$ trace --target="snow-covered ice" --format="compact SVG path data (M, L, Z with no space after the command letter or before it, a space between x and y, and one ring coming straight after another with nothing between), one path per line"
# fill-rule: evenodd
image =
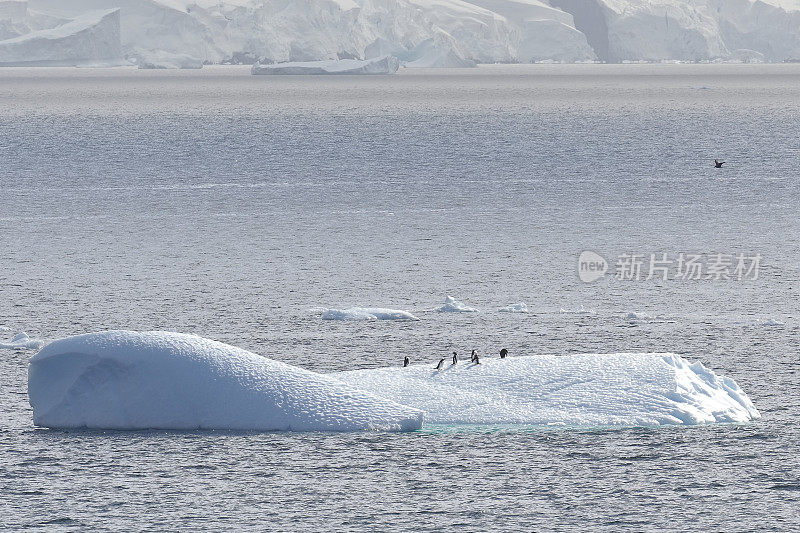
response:
M398 70L399 60L393 56L382 56L376 58L365 60L346 59L322 61L296 62L290 62L271 64L263 64L257 63L252 66L251 71L253 75L288 75L309 74L313 75L324 74L334 75L339 74L360 75L393 74Z
M122 53L120 31L120 12L116 9L98 11L90 11L55 27L42 29L0 41L0 65L7 66L50 65L69 66L84 65L117 65L122 63Z
M137 50L134 56L137 62L139 69L199 69L204 65L201 59L185 54L178 54L155 50Z
M0 341L0 349L21 350L39 350L44 344L43 340L36 339L31 339L26 332L20 332L7 341ZM10 328L0 327L0 331L10 331Z
M437 308L436 311L441 312L477 312L478 309L470 307L448 295L447 294L444 305Z
M415 321L420 319L408 311L385 308L365 308L355 307L346 309L324 309L321 316L322 320L410 320Z
M331 376L399 403L424 410L426 424L560 424L580 426L647 426L697 424L718 422L739 423L757 419L760 415L748 397L733 380L717 375L699 362L692 364L674 354L589 354L559 357L543 355L508 358L483 358L479 366L465 361L436 372L433 364L342 372Z
M512 304L498 309L499 312L514 313L528 313L529 311L528 307L523 301L518 303Z
M275 361L229 345L191 335L162 332L109 331L61 339L48 345L30 360L28 392L36 426L64 428L75 427L129 429L211 429L329 431L378 430L395 431L420 429L423 418L421 412L341 383L333 378Z
M273 0L33 0L9 3L0 13L0 39L14 38L58 27L93 10L119 9L122 53L132 58L138 48L186 55L217 64L238 57L258 57L270 62L367 59L386 54L396 56L409 67L460 67L492 62L681 61L781 61L800 58L800 4L795 0L662 0L656 1L626 0L307 0L300 2ZM96 49L103 50L105 45L96 38Z

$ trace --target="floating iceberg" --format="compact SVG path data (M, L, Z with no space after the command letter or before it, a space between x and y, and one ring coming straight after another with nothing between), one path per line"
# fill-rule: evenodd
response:
M471 307L467 306L461 302L448 295L447 294L444 305L436 309L436 311L441 312L477 312L478 309Z
M505 307L498 309L499 312L516 313L528 313L529 311L527 306L524 302L520 302L515 304L511 304Z
M271 64L263 64L257 63L252 66L251 72L255 75L316 75L320 74L333 75L341 74L354 75L393 74L399 69L399 60L392 56L383 56L377 58L366 60L345 59L337 60L301 62L291 62Z
M465 361L436 372L431 365L349 371L331 375L343 382L380 395L395 402L424 410L426 423L498 425L505 424L589 426L648 426L714 423L742 423L761 417L748 397L733 380L719 376L698 362L691 364L674 354L608 354L610 355L532 356L498 359L483 358L479 366Z
M325 309L320 317L324 320L409 320L416 321L420 319L407 311L384 308L351 308L342 310L336 309Z
M56 27L38 30L12 38L0 41L0 66L24 66L49 65L65 66L88 65L118 65L123 64L120 33L120 13L118 9L101 11L90 11Z
M60 339L48 345L30 360L28 394L34 414L34 425L57 428L80 427L114 429L205 429L335 431L374 430L398 431L419 429L422 425L422 413L416 409L396 404L344 384L332 378L279 362L215 341L178 333L113 331Z
M24 332L20 332L7 342L0 342L0 349L23 350L29 349L30 350L38 350L44 345L43 341L36 339L32 339ZM7 331L9 328L1 327L0 331Z
M138 50L134 55L137 61L139 69L202 69L203 63L201 59L185 54L178 54L155 50Z

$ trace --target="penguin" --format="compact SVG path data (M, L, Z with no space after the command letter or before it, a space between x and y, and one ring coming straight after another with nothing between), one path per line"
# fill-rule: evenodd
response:
M457 364L458 360L458 357L457 352L454 351L453 354L452 363L453 365Z
M410 360L408 356L407 355L404 359L403 367L408 367L410 363Z
M476 350L473 349L471 355L471 357L470 362L474 362L477 358L478 357L477 354Z
M474 357L474 364L480 364L479 358L477 354L477 352Z
M508 350L504 348L500 350L500 358L506 358L508 353Z
M445 359L443 358L442 357L438 364L435 368L437 370L441 370L444 364Z
M717 159L714 160L715 166L715 168L722 168L722 167L725 162L726 161L720 161Z

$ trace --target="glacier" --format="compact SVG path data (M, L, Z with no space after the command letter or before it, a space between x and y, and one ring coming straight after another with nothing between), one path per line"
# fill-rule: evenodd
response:
M61 339L49 344L30 359L28 393L35 425L55 428L133 429L210 429L284 431L353 431L362 430L407 431L422 428L422 412L343 384L333 378L275 361L229 345L191 335L166 332L109 331Z
M29 43L17 49L13 57L31 63L40 53L32 43L44 38L39 32L57 30L63 35L75 29L75 21L99 10L119 10L120 43L109 43L111 35L81 36L83 53L91 60L89 49L109 51L134 59L139 49L195 58L205 63L255 62L272 63L370 59L391 54L407 67L471 67L477 63L677 61L747 62L800 60L800 2L796 0L296 0L70 0L32 0L13 2L0 1L0 37L5 47L15 48L9 39L23 39Z
M100 11L89 11L54 27L46 27L0 41L0 66L18 66L45 65L49 66L118 65L123 63L120 33L120 11L115 9ZM33 22L41 18L33 14Z
M503 359L482 358L480 365L464 361L435 371L434 364L350 371L333 374L342 382L369 391L396 402L423 410L426 424L466 425L559 425L580 427L689 425L713 423L743 423L760 418L760 414L747 396L732 379L719 376L698 362L690 363L673 353L589 354L558 357L550 355L516 357Z

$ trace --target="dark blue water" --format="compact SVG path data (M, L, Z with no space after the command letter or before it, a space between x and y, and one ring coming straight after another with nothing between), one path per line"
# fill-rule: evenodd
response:
M569 430L462 429L432 428L414 434L312 434L64 432L34 429L26 394L27 352L0 351L0 522L10 529L75 530L98 529L465 530L788 530L796 527L800 497L798 353L800 101L800 68L790 65L557 65L404 73L389 78L254 78L235 66L184 73L122 70L12 69L0 70L0 324L45 340L109 328L163 329L197 333L320 372L396 364L405 356L434 362L454 349L490 353L505 345L515 354L638 351L673 351L738 381L764 418L746 426ZM759 254L763 257L757 280L617 280L611 275L590 285L577 279L577 256L592 249L613 263L620 254ZM321 321L317 307L381 306L408 310L423 319L416 323ZM448 293L481 310L478 314L434 314ZM499 313L496 309L523 300L529 314ZM723 170L713 169L714 157L728 160Z

